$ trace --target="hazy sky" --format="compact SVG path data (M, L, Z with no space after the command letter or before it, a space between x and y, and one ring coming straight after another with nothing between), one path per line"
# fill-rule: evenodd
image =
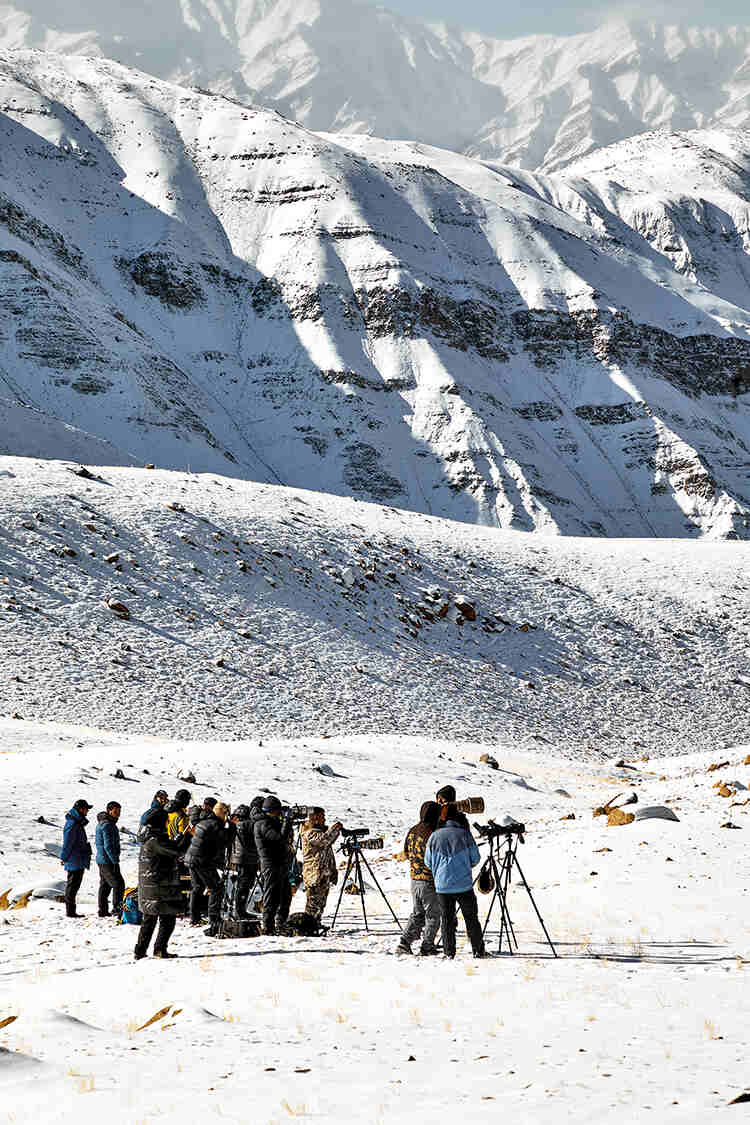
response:
M539 33L570 34L595 28L611 17L643 18L660 22L722 27L734 24L750 24L750 8L745 0L715 0L710 7L698 0L685 0L681 3L665 0L649 3L645 0L635 0L631 3L603 2L599 4L573 0L525 0L521 3L498 0L430 0L379 0L382 4L410 18L426 21L443 21L460 26L478 29L503 38Z

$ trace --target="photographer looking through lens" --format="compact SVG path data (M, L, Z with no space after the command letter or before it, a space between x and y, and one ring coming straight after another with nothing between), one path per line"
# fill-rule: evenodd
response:
M467 820L451 801L440 810L443 823L429 838L425 852L425 865L432 873L441 908L443 958L454 959L456 950L456 904L460 906L475 959L485 957L484 941L478 917L477 901L473 888L472 868L480 861L480 854L469 829L461 824Z
M277 929L284 925L288 918L292 895L290 879L290 870L293 859L293 848L291 842L293 823L289 818L281 819L282 805L278 797L270 796L263 801L263 815L256 820L254 826L255 843L259 859L263 892L263 933L268 936L274 936Z
M330 887L338 882L338 873L332 846L338 838L342 829L342 824L336 821L329 830L325 823L325 811L319 807L310 809L310 815L301 828L300 835L302 846L303 876L306 893L306 903L305 912L320 921L325 909Z
M420 807L420 821L409 830L404 845L404 852L410 863L411 887L413 907L411 915L396 950L397 953L411 954L411 943L423 934L420 952L422 956L436 955L435 939L441 922L440 902L435 887L431 870L425 864L425 854L427 843L439 824L440 807L436 802L428 801Z

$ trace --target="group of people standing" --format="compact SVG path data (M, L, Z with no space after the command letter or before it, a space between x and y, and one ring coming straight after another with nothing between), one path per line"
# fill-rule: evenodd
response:
M461 910L474 958L485 957L484 939L478 916L478 905L474 890L472 869L481 859L465 815L457 809L455 787L448 785L439 790L434 801L425 802L421 807L419 822L408 831L403 850L410 864L413 909L396 950L398 954L412 954L412 943L421 936L421 956L437 955L436 938L440 928L444 959L454 959L456 951L457 908Z
M186 912L182 873L190 875L189 918L192 926L199 926L207 914L206 936L219 935L223 902L235 919L247 918L250 895L259 876L262 893L262 933L273 936L286 922L298 879L295 860L294 822L282 815L282 804L276 796L258 796L248 805L240 804L231 812L228 804L208 796L201 805L190 806L191 794L183 788L170 800L165 790L157 790L149 808L141 815L139 829L138 904L143 917L135 949L135 960L145 957L155 932L154 957L172 958L167 947L178 917ZM321 920L330 887L339 878L332 847L341 832L341 823L326 827L324 809L315 807L301 826L302 872L307 896L306 913ZM112 894L112 915L120 918L125 885L120 869L119 803L113 800L98 817L96 833L96 857L100 878L98 903L100 918L110 915L108 895ZM86 835L87 815L92 806L82 797L66 815L61 860L68 873L65 898L67 916L80 918L75 901L86 870L90 867L92 850Z

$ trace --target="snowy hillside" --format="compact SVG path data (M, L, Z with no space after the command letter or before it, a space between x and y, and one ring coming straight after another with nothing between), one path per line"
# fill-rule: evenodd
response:
M484 529L299 490L155 470L103 469L82 477L60 463L0 458L0 642L4 656L0 714L191 738L401 733L561 750L580 759L713 748L748 740L750 568L748 544L550 539Z
M750 362L746 237L750 166L743 133L672 135L677 174L665 169L657 190L644 181L633 206L603 154L588 179L535 176L419 145L311 133L269 111L166 84L110 62L27 51L0 55L0 296L7 312L0 326L0 395L25 407L29 425L48 415L47 457L71 457L70 430L110 443L115 463L207 471L342 494L471 522L564 534L747 537L750 418L746 383L735 376ZM0 449L42 454L17 414L0 412ZM680 193L685 171L676 158L684 148L699 153L701 205ZM667 199L676 231L662 226Z
M425 26L405 20L384 7L339 0L163 0L157 5L86 0L12 0L0 5L0 47L42 49L106 56L164 78L268 104L312 129L363 133L435 144L530 169L555 170L597 148L652 129L683 130L710 126L748 127L750 28L691 28L617 19L592 32L568 37L541 36L505 41L455 27Z

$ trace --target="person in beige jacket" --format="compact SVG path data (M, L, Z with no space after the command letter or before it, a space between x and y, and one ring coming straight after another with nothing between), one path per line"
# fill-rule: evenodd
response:
M306 893L306 912L314 917L319 921L324 911L330 887L338 882L338 874L332 846L338 838L342 828L341 822L336 822L329 830L325 823L325 812L321 807L312 808L309 818L302 826L300 834L302 844L303 876Z

